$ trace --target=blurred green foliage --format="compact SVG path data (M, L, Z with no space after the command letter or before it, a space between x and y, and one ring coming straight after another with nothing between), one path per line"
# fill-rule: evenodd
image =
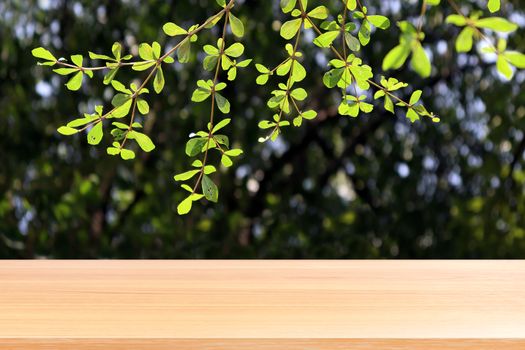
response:
M408 121L383 112L381 108L357 119L338 116L334 100L321 81L328 58L313 45L304 45L304 64L309 73L305 83L318 118L288 132L275 143L258 144L258 121L271 117L265 105L269 90L254 83L257 73L252 66L238 73L237 82L224 92L232 103L230 139L246 153L220 178L221 198L218 204L195 207L185 218L176 215L176 206L184 197L172 177L188 167L182 146L191 132L204 126L208 118L207 106L191 103L192 81L209 77L202 71L202 55L194 52L190 65L176 65L165 71L166 89L150 101L151 112L144 126L158 148L129 163L107 155L104 147L94 149L85 142L85 136L63 137L55 129L98 104L109 104L111 97L102 84L92 84L73 94L64 87L65 80L36 65L30 49L42 45L61 57L73 53L108 52L115 40L136 51L138 43L157 41L169 46L169 39L162 34L162 24L171 21L188 26L203 21L216 11L215 1L11 0L0 2L0 257L9 258L360 258L516 258L525 256L525 72L518 72L510 83L499 77L494 63L480 58L476 51L458 54L453 48L460 28L443 23L446 16L455 12L445 3L429 9L424 26L426 49L432 53L433 75L423 80L407 68L387 73L422 90L426 106L440 116L441 124ZM281 61L284 42L279 35L279 22L284 20L276 2L247 0L236 5L236 13L245 24L246 56L270 66ZM392 23L407 19L416 23L421 8L417 1L373 1L366 1L371 11L388 15ZM399 31L394 25L389 30L374 32L374 44L362 48L363 61L380 68L383 57L398 43ZM521 25L507 45L523 52L525 46L525 1L503 1L500 15ZM486 1L461 1L465 9L486 11ZM216 32L200 35L200 43L214 43ZM126 70L121 80L131 79L135 73Z

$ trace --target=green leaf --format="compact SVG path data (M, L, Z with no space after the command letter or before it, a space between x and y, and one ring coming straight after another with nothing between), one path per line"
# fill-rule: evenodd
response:
M161 47L159 43L155 41L152 45L153 57L155 60L159 59L161 55Z
M128 98L123 104L119 106L111 113L111 117L114 118L122 118L126 116L129 112L132 105L132 100Z
M416 104L420 100L422 93L422 91L421 90L417 90L413 92L410 98L410 100L409 104L412 105Z
M211 91L205 89L201 87L199 87L193 92L191 100L194 102L201 102L205 100L210 96L211 96Z
M81 55L72 55L71 58L72 62L78 67L82 67L83 63L83 56Z
M358 37L361 44L364 46L368 44L370 40L371 30L369 21L365 19L362 23L358 33Z
M418 120L420 119L418 114L411 108L409 108L407 112L406 117L413 123Z
M264 85L268 82L269 78L269 75L265 74L263 75L259 75L256 79L256 83L259 85Z
M193 167L198 167L198 168L202 167L203 164L201 160L197 159L193 161L192 164Z
M111 83L112 87L117 91L127 95L131 95L132 93L132 91L126 88L123 84L116 80L113 80Z
M273 127L277 124L276 123L265 120L258 122L258 127L261 129L268 129Z
M431 72L431 64L429 59L424 49L420 43L416 42L413 47L413 54L411 62L412 67L421 77L426 78L430 76Z
M174 23L170 22L167 22L167 23L163 25L163 30L165 34L172 37L180 35L186 35L188 32L184 29Z
M321 19L326 19L328 16L328 9L324 6L319 6L308 12L308 16L312 18Z
M229 13L229 17L230 25L232 32L236 37L240 37L240 38L244 36L244 26L241 20L239 19L230 12Z
M55 69L52 71L60 75L68 75L79 71L79 69L75 68L57 68L59 69Z
M209 55L218 56L220 52L218 48L214 46L210 45L205 45L203 48L204 52L208 54Z
M112 99L112 105L115 107L121 106L126 103L131 101L130 96L131 95L126 94L118 93L120 94L116 94Z
M225 135L214 135L214 140L220 144L225 145L227 147L229 147L229 138Z
M313 43L318 46L321 47L325 48L329 47L338 36L339 35L339 31L330 31L325 33L324 33L314 39Z
M394 114L395 113L394 108L394 104L391 98L387 95L385 95L384 100L384 108L388 111Z
M357 1L355 0L344 0L346 3L347 8L352 11L356 9L357 3Z
M156 73L153 84L155 92L158 94L163 90L165 83L164 76L162 68L159 67Z
M270 72L270 70L268 68L261 64L256 64L255 66L258 72L262 73L263 74L269 74Z
M282 26L280 30L280 34L283 38L288 40L292 38L296 35L300 28L303 20L301 18L297 19L296 19L285 22Z
M244 51L244 46L240 43L235 43L233 44L225 50L225 54L231 57L238 57L242 55Z
M305 79L307 74L306 70L302 64L297 61L294 61L293 67L290 78L293 82L299 82Z
M184 40L179 48L177 52L179 62L181 63L185 63L189 62L190 57L191 53L191 44L189 40L188 39L184 39Z
M331 70L324 74L323 79L323 83L324 83L326 87L331 88L335 87L341 79L345 70L344 68L337 68L339 69L335 69Z
M193 170L178 174L175 176L174 177L175 181L186 181L192 178L202 170L198 169L197 170Z
M406 45L398 45L388 52L388 54L384 57L382 65L382 70L396 69L400 68L404 64L410 53L410 47Z
M369 15L371 16L367 16L367 19L376 27L384 30L389 28L390 26L390 22L388 18L384 16L378 15Z
M226 71L232 67L234 63L229 56L225 55L222 57L221 64L222 69Z
M124 130L128 130L129 128L130 127L126 124L119 122L113 122L112 125L120 129Z
M356 101L350 100L343 100L338 109L339 114L343 115L347 115L353 117L357 117L359 113L359 106ZM347 96L350 97L354 97L352 96Z
M136 71L143 71L148 69L155 65L155 62L138 62L134 64L133 63L132 69Z
M288 60L280 66L278 67L276 71L279 76L283 76L289 73L290 70L292 65L292 60Z
M231 157L235 157L239 156L244 153L243 152L241 149L232 149L227 151L223 154L225 154Z
M499 11L500 7L500 0L489 0L487 6L490 12L493 13Z
M218 59L219 59L218 56L206 56L203 61L203 65L204 69L210 71L214 70L217 65Z
M112 156L120 154L120 149L116 147L108 147L106 150L107 154L110 155L114 155Z
M525 69L525 54L515 51L508 51L502 54L504 55L504 56L511 64L520 69Z
M518 27L518 25L500 17L491 17L489 18L485 18L477 20L474 23L476 27L490 29L494 31L501 32L511 32L515 31Z
M202 180L202 188L204 195L206 199L212 202L217 202L218 200L218 189L214 182L207 175L203 175Z
M288 13L292 11L295 8L297 0L281 0L280 4L281 8L284 13Z
M144 60L154 60L153 49L150 45L146 43L143 43L139 45L139 56Z
M58 133L59 133L63 135L68 136L75 134L79 132L78 130L68 126L63 126L57 129Z
M190 195L180 203L177 207L177 211L179 215L184 215L190 212L192 207L192 200L191 195Z
M215 91L219 91L224 90L227 86L227 84L223 82L222 82L215 84Z
M295 99L295 100L302 101L306 99L307 95L307 94L306 90L302 88L300 88L292 90L291 95L291 97Z
M204 174L208 175L216 172L217 170L215 166L211 165L207 165L203 168Z
M305 119L309 120L313 119L317 117L317 112L312 110L310 110L302 113L301 116Z
M32 50L32 55L37 58L39 58L45 60L49 62L56 62L57 60L51 52L41 47L39 47Z
M137 142L140 148L145 152L151 152L154 148L155 150L155 146L151 139L146 135L142 133L133 130L128 133L128 138L133 139Z
M465 27L460 33L457 38L455 44L456 50L459 52L468 52L472 49L473 43L473 41L474 29L470 27Z
M362 102L359 103L359 107L362 112L366 113L370 113L373 109L373 105L365 102L360 101Z
M217 103L217 105L219 109L222 113L226 114L230 112L230 102L220 94L219 93L215 93L215 99Z
M203 148L207 143L207 139L203 138L191 138L186 144L185 152L188 156L192 157L197 155L201 153Z
M147 115L149 112L149 106L148 102L142 99L140 99L137 101L137 105L139 112L143 115Z
M86 125L98 119L99 118L98 115L87 115L86 113L86 117L82 118L76 119L68 123L67 126L71 128L75 128L77 127Z
M66 83L66 87L70 90L75 91L79 90L82 84L84 74L81 71L76 74Z
M135 153L131 150L125 149L121 149L120 154L122 159L125 160L130 160L135 158Z
M88 143L92 145L97 145L101 142L103 135L103 124L102 122L98 122L92 127L87 136Z
M497 60L496 63L497 70L508 79L511 79L513 76L513 71L509 63L504 57L500 55Z
M239 62L237 62L236 67L243 68L247 67L252 61L252 59L247 59Z
M232 160L225 154L221 156L221 164L225 167L231 167L233 164Z
M122 47L120 43L119 42L115 42L112 46L112 52L115 57L116 60L120 60L121 58Z
M222 120L215 125L212 131L213 135L215 133L226 126L231 122L231 120L230 118L226 118Z
M451 15L449 15L446 19L446 23L455 24L453 25L460 26L464 26L467 24L467 20L463 15L453 14Z
M229 69L228 74L228 80L231 81L235 80L237 76L237 68L235 67L231 67L233 68Z
M350 48L349 49L355 52L359 51L361 46L359 40L348 32L345 32L344 35L346 45Z

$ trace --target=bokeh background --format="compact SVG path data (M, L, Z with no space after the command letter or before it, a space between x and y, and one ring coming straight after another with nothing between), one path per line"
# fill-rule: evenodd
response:
M209 106L188 102L196 79L209 76L202 69L200 53L186 66L175 65L166 70L167 87L161 95L151 95L152 110L144 124L158 148L150 154L141 154L131 163L106 155L107 137L99 147L89 146L84 137L63 137L55 129L99 103L109 104L111 94L98 75L77 93L64 88L65 79L36 64L30 49L43 45L59 56L89 52L108 53L116 40L135 53L140 42L157 40L164 45L173 44L162 34L161 25L170 20L186 26L202 21L218 9L214 0L89 0L5 0L0 2L0 258L511 258L525 257L525 72L518 72L510 83L500 78L490 57L480 59L479 54L457 54L452 48L459 29L442 22L453 10L445 3L429 10L424 28L427 35L425 46L432 56L433 73L430 79L421 79L408 68L387 73L423 90L425 105L441 117L440 125L425 121L412 124L403 117L385 113L381 107L356 119L337 116L335 105L337 94L326 89L321 82L328 51L323 52L304 41L302 45L309 74L304 84L310 92L309 105L319 111L319 118L296 129L289 128L276 143L258 144L258 121L272 116L265 106L270 90L256 85L253 64L224 92L232 102L232 123L227 130L231 140L246 151L233 168L220 174L220 199L217 205L196 205L189 216L179 217L175 210L184 193L173 180L173 175L188 168L190 163L183 151L188 135L206 125ZM245 23L247 56L273 67L284 55L284 41L278 36L279 21L283 20L277 1L239 1L235 11ZM382 57L398 42L399 31L394 25L391 30L377 32L361 55L380 78ZM404 18L415 22L420 11L419 1L367 1L371 13L387 14L393 23ZM520 29L509 40L509 47L525 52L525 1L504 1L502 15L520 24ZM465 12L485 8L486 1L460 1ZM200 43L215 42L216 32L201 34ZM137 73L123 70L119 80L129 82ZM338 1L323 1L335 9Z

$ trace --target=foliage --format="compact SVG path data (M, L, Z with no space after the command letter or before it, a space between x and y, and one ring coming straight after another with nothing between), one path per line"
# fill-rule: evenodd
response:
M147 232L140 222L156 216L162 217L167 230L185 223L161 214L173 212L180 203L182 211L188 210L188 198L197 196L220 201L216 206L193 207L194 217L213 221L214 232L228 226L219 217L238 222L232 232L240 232L244 224L254 240L261 228L267 243L267 230L277 229L275 243L289 230L316 237L303 223L330 233L331 227L351 224L352 232L383 232L393 230L414 209L429 227L435 228L447 218L451 226L461 222L442 213L464 213L481 205L467 206L467 199L487 195L491 171L485 172L483 184L475 180L476 171L460 173L467 192L452 193L450 199L442 202L439 191L428 197L414 190L431 175L412 163L428 154L440 158L440 189L450 173L457 173L459 157L448 153L443 159L431 152L449 143L458 153L466 143L472 152L496 153L489 148L480 147L467 131L468 122L457 124L455 110L484 96L487 113L503 119L503 130L511 130L509 113L519 114L520 74L507 86L493 73L498 69L508 76L520 67L520 32L498 32L500 24L478 24L477 19L497 17L519 22L519 15L509 16L509 11L521 8L514 2L505 2L496 15L483 12L470 26L443 22L449 15L459 15L451 4L428 1L419 4L403 2L398 14L389 6L370 1L365 9L349 1L345 11L341 1L296 3L294 9L282 14L272 12L270 5L238 3L227 22L244 23L242 30L227 27L224 50L236 43L242 31L244 51L240 57L222 55L231 61L231 69L223 70L219 42L226 18L190 37L171 55L156 68L156 62L197 28L192 22L204 23L222 9L199 3L197 12L190 12L192 3L167 4L153 10L151 6L111 5L128 11L108 13L107 24L87 25L94 30L87 34L77 25L61 30L62 46L42 33L38 61L55 65L62 80L34 69L26 82L38 78L54 86L51 101L35 95L34 99L44 104L24 104L33 108L15 122L31 121L41 129L25 124L26 140L39 140L38 135L47 135L40 151L29 143L17 149L32 148L34 159L55 159L57 189L54 200L39 203L28 197L27 212L33 209L45 217L42 207L49 206L49 224L61 213L64 224L75 221L95 232L86 222L103 201L111 169L118 169L117 182L111 182L108 208L104 219L115 240L119 231ZM408 134L397 134L406 127L402 118L390 121L382 111L396 112L410 121L422 117L422 101L445 122L438 124L415 123ZM406 59L395 71L381 71L383 60L400 43L411 43ZM448 51L463 30L472 25L484 35L472 34L472 49L464 54ZM521 164L503 156L494 160L501 170L517 182ZM334 192L341 186L341 170L357 193L350 206ZM50 133L49 124L60 125L58 116L78 114L59 129L61 133L72 135L72 146ZM103 152L134 161L119 163L93 149L78 144L80 135L88 135L88 144L101 144ZM175 169L182 175L176 178L192 190L172 192L170 183L161 181ZM251 139L265 139L276 131L287 133L273 144L252 145ZM461 3L460 11L470 18L480 9L474 2ZM74 16L78 22L90 23L96 8L86 4L83 17ZM410 177L395 179L397 166L410 163ZM208 124L213 102L215 123L231 119L221 131ZM64 216L66 203L79 203L74 216ZM76 90L68 96L56 88L59 81ZM95 195L86 210L80 189ZM59 13L38 17L48 28ZM18 193L10 183L7 198L26 192L27 180L22 180L24 191ZM224 147L223 142L231 143L231 149L208 148L203 140ZM511 226L520 223L502 209L501 214ZM146 193L138 197L139 206L126 209L143 187ZM23 112L24 103L12 93L7 95ZM466 114L471 118L485 115L475 107ZM519 133L508 141L519 151ZM40 179L43 164L31 162ZM357 214L357 220L341 216L348 210ZM67 52L84 53L67 57L67 62L59 58ZM493 211L498 201L480 206ZM221 59L218 82L212 78ZM211 232L205 226L187 232ZM281 73L271 70L285 60ZM16 75L8 62L9 75L8 82ZM369 219L377 209L382 220ZM261 21L253 21L252 13L261 13ZM193 94L203 102L188 103ZM426 232L415 222L413 232ZM127 201L121 198L124 192L134 194ZM288 39L277 40L281 28ZM292 221L295 229L287 228L284 219ZM364 141L359 130L370 130ZM266 86L259 88L249 80L256 80ZM259 96L268 96L269 102L260 103ZM224 177L228 164L235 170ZM189 155L194 159L183 161L179 155ZM140 86L153 70L146 87ZM452 91L443 99L444 86ZM302 215L299 211L305 199L307 204ZM417 55L428 57L428 61L416 60ZM203 147L210 151L205 163ZM493 11L494 2L483 2ZM490 136L495 145L501 145L495 136ZM121 216L131 220L124 227ZM159 23L166 35L158 35ZM517 29L505 23L505 31ZM156 151L150 154L141 153L155 147ZM257 135L253 125L264 129ZM49 232L56 232L58 226L48 227ZM402 234L394 238L399 247ZM124 240L139 242L131 235ZM131 42L127 32L139 41ZM443 51L441 40L445 40L447 49ZM152 232L159 232L159 221ZM64 5L73 12L73 4ZM360 189L369 190L371 198ZM339 113L344 118L331 118ZM195 63L205 66L197 70Z
M178 214L187 214L191 208L191 203L205 198L213 203L218 201L218 189L208 175L216 171L215 167L206 174L210 149L220 152L222 165L229 168L232 164L228 136L215 134L218 129L214 127L215 107L224 114L230 114L230 102L218 92L228 87L226 83L218 81L220 70L228 72L228 80L235 80L238 68L248 66L252 59L235 62L244 52L244 44L237 42L227 46L225 42L228 26L233 34L241 39L244 35L244 24L231 12L236 0L216 0L223 9L200 25L193 25L187 30L172 22L163 25L165 35L182 38L176 45L163 54L159 42L139 44L139 61L127 62L132 56L121 57L121 46L117 41L112 48L113 57L90 52L90 59L106 61L106 65L98 67L83 67L83 55L71 55L71 64L57 58L42 46L33 50L33 56L43 60L43 65L52 66L57 65L67 67L55 69L54 73L72 76L66 85L72 91L80 90L85 75L92 79L94 70L110 70L104 78L104 84L110 83L117 93L112 100L113 109L103 114L103 106L96 106L97 113L74 121L58 129L62 135L72 135L88 129L88 142L96 146L103 138L103 120L127 117L131 113L129 125L118 122L112 122L114 142L107 150L108 155L120 155L124 160L136 158L134 151L125 147L127 139L134 139L143 151L149 152L155 148L150 137L133 129L143 127L135 121L135 112L148 115L149 105L140 95L150 93L146 87L152 76L155 93L161 93L165 85L162 65L175 63L172 54L177 53L180 64L188 62L192 43L197 41L200 31L213 28L224 17L223 31L215 46L206 45L202 48L207 55L203 61L204 69L215 72L212 80L198 80L192 98L192 102L203 102L211 98L211 109L208 130L195 132L186 145L186 153L190 158L204 154L197 171L185 171L183 176L175 176L175 180L184 181L197 177L193 187L183 185L189 194L178 207ZM406 108L406 117L413 122L427 116L437 123L440 119L419 103L422 91L415 91L407 103L392 93L405 84L401 83L394 89L373 82L373 69L353 54L347 54L347 49L356 52L370 43L372 28L387 30L391 24L386 16L368 14L368 9L358 1L343 0L343 12L334 17L338 20L328 20L330 14L328 8L322 5L309 9L307 0L282 0L280 5L283 12L293 17L281 25L280 36L287 40L294 38L294 44L286 44L287 57L273 69L257 64L260 75L256 81L262 85L266 84L270 75L287 76L286 83L279 83L268 102L268 107L276 112L271 120L259 122L260 129L270 129L270 133L258 141L276 140L283 128L292 125L284 118L294 110L293 126L300 127L304 119L313 120L317 114L314 110L304 110L298 106L308 97L307 90L293 86L304 80L307 74L300 60L303 55L299 50L302 31L313 28L318 35L312 42L322 48L330 48L337 57L328 64L333 68L325 74L323 81L327 88L340 88L342 96L338 110L340 114L356 117L361 113L371 113L374 105L365 102L371 85L379 90L375 98L385 97L385 109L395 114L392 99L397 101L397 106ZM421 29L404 20L397 24L401 30L400 43L387 54L383 61L383 70L399 69L412 53L411 67L424 79L431 75L431 63L422 45L425 36ZM467 18L458 10L458 14L447 16L447 23L465 27L456 40L457 51L470 52L474 35L485 38L479 29L488 29L498 32L513 32L518 26L500 17L482 18L476 13ZM506 40L500 39L497 49L491 46L487 51L497 54L497 69L509 79L514 75L511 66L525 68L525 55L515 51L506 51ZM115 79L118 69L130 65L136 71L151 70L139 87L132 83L129 89ZM341 52L335 47L334 42L340 35L344 38ZM499 4L492 1L487 5L493 13L499 8ZM422 15L426 10L427 2L423 1ZM439 1L431 1L430 5L439 5ZM316 20L326 20L318 26ZM201 185L203 195L197 190ZM354 95L348 93L353 87ZM451 0L452 7L458 7ZM350 14L354 21L349 21Z

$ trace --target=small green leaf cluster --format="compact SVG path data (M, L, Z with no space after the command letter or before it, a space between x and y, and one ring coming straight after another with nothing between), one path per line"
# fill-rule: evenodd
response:
M123 62L128 61L134 57L128 54L129 55L122 56L122 46L116 41L113 45L111 50L114 57L111 57L107 55L97 54L89 51L89 57L93 60L101 60L106 61L106 67L109 69L107 74L104 77L103 83L106 85L110 84L117 74L120 68L123 64Z
M455 45L457 52L470 52L473 47L474 39L478 40L482 39L488 41L489 46L482 49L482 53L491 53L497 55L496 68L505 77L510 80L514 74L512 67L523 69L525 68L525 55L519 52L511 50L507 50L507 41L500 37L495 47L490 40L485 34L480 31L483 29L487 29L497 33L511 33L517 30L518 26L514 23L500 17L492 17L480 18L480 13L477 12L467 17L461 14L456 14L450 15L446 18L446 22L463 28L456 39ZM493 12L499 10L499 1L489 1L489 9Z
M488 0L487 7L491 13L493 13L499 11L501 6L500 0Z
M59 68L54 70L55 73L62 75L73 75L66 84L66 87L70 90L74 91L79 90L82 85L83 80L85 75L91 78L93 77L93 72L90 70L84 70L83 65L83 61L84 59L82 55L72 55L71 60L75 67L73 68Z
M219 154L221 158L221 164L225 167L231 167L233 163L232 159L239 156L244 152L240 149L230 149L230 145L229 138L225 135L217 133L231 122L231 119L227 118L222 120L214 126L208 123L208 130L194 133L186 144L185 151L187 156L192 157L196 157L202 154L205 155L203 160L197 159L192 162L192 169L178 174L174 177L175 181L186 182L196 177L197 179L196 184L192 187L185 183L180 186L190 193L177 207L178 213L181 215L187 214L191 209L193 202L198 201L205 197L209 201L214 202L218 202L219 191L216 185L209 176L217 171L215 166L207 164L208 154L209 150L216 150ZM198 192L199 182L203 193Z
M431 63L421 43L424 40L425 34L417 30L415 26L405 20L398 23L401 33L399 44L389 51L383 60L382 66L383 70L398 69L403 66L410 55L413 54L410 63L412 69L422 77L425 78L429 77L431 73Z
M217 66L217 61L221 60L221 68L228 73L228 80L232 81L236 79L237 75L237 68L246 68L251 63L252 59L247 59L237 62L236 59L243 55L245 49L243 44L237 42L226 48L223 39L219 38L217 42L217 46L205 45L203 49L207 55L204 59L203 62L204 69L211 71Z
M272 119L259 122L259 128L270 131L266 137L259 138L259 142L270 140L275 141L281 133L281 129L291 125L290 120L282 120L287 116L293 120L293 125L297 127L301 126L304 119L311 120L316 118L317 112L308 109L304 110L301 105L309 96L305 89L296 87L293 85L304 80L308 74L301 62L303 55L298 49L303 29L309 29L313 27L312 19L321 20L327 19L329 14L328 9L324 6L320 6L308 11L308 0L281 0L281 8L284 14L289 14L294 18L283 23L280 30L281 37L287 40L294 39L294 44L286 43L285 50L287 57L274 68L270 69L262 64L256 64L256 68L260 74L255 81L260 85L265 85L274 74L283 77L287 77L285 83L278 83L277 88L271 92L272 97L268 100L267 105L274 113Z

